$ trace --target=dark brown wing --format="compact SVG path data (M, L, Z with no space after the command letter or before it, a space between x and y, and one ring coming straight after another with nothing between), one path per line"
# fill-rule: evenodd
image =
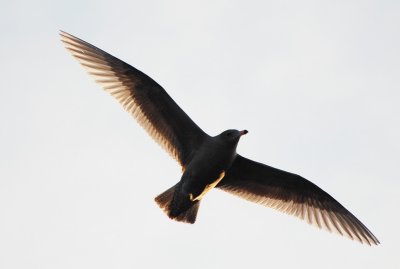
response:
M326 192L311 182L295 174L290 173L250 160L238 155L229 171L217 187L223 190L239 196L251 201L279 210L306 220L310 223L330 231L335 231L340 234L367 244L379 244L378 240L357 218Z
M90 44L65 32L60 32L61 39L65 46L73 55L103 87L105 91L109 92L139 123L150 135L158 143L173 157L184 167L189 160L190 153L199 146L207 135L202 131L174 101L159 84L145 74L126 63Z

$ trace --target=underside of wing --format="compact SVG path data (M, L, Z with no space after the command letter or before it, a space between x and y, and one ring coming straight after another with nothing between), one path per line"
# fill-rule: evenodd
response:
M371 233L367 227L363 224L350 212L331 196L313 183L297 175L290 173L259 163L250 160L238 155L231 168L217 187L223 190L241 197L250 201L258 203L281 211L305 220L309 223L321 228L339 233L359 242L369 244L379 244L378 239Z
M139 123L149 134L158 143L174 158L184 167L189 160L192 151L196 149L207 135L200 129L174 101L161 86L148 76L135 68L98 48L80 39L65 32L60 32L61 39L65 46L72 54L104 88L104 90L111 94Z

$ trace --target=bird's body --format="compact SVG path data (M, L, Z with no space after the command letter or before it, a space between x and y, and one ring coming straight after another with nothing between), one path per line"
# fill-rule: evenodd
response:
M314 184L303 177L250 160L236 153L236 148L241 136L248 131L227 130L216 136L210 136L194 123L190 118L173 100L159 84L145 74L124 62L88 43L65 32L61 32L62 40L68 49L99 83L103 85L104 89L117 99L121 104L139 123L149 134L158 143L181 165L183 173L178 183L155 198L157 203L171 219L189 223L195 222L200 202L211 189L217 188L241 197L304 219L315 225L370 245L379 243L378 239L351 213L330 195Z
M193 206L198 204L205 195L209 191L213 188L224 178L225 174L230 168L237 154L236 149L238 143L241 136L248 132L245 130L240 132L236 130L228 130L215 137L206 137L204 141L197 150L192 153L193 156L187 166L185 167L181 178L174 190L174 195L170 205L166 205L162 204L161 207L168 206L167 214L172 218L182 217L181 221L194 223L196 217L185 219L183 214Z
M230 130L217 136L207 138L198 150L194 154L193 158L187 166L184 171L181 179L184 189L191 193L195 196L200 195L203 190L206 186L215 182L219 178L221 174L229 169L233 162L236 155L236 149L241 133L235 130ZM227 133L233 132L233 139L228 139Z

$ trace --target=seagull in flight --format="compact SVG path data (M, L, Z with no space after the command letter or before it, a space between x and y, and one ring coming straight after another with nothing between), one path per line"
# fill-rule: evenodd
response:
M160 85L147 75L132 66L83 40L61 30L61 40L65 46L80 63L102 86L104 90L112 95L137 121L157 143L167 151L182 167L182 175L178 183L156 197L155 201L170 219L194 224L201 201L211 189L216 188L246 199L300 218L314 225L369 245L376 245L380 242L365 225L329 194L310 181L296 174L290 173L249 159L240 155L236 151L237 145L242 136L249 132L244 130L229 129L215 136L211 136L204 132L177 104Z

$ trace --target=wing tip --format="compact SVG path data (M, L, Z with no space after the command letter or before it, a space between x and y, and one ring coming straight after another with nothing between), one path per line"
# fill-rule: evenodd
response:
M61 41L63 41L71 38L75 38L74 36L63 30L59 30L59 32L58 33L61 39Z
M59 31L59 35L63 37L67 37L78 38L69 33L65 31L60 29Z

